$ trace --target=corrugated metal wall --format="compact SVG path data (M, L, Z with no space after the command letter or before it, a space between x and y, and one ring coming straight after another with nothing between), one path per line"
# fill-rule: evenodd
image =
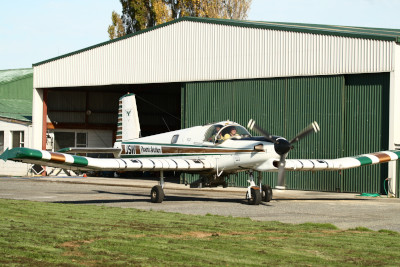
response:
M389 73L381 74L349 75L285 78L215 82L207 82L187 83L182 89L182 128L216 121L230 119L245 126L250 118L254 118L261 126L275 134L291 138L311 122L317 120L321 128L321 132L302 140L290 154L289 158L333 158L359 154L387 149L388 137L388 109ZM387 165L376 165L342 172L287 172L287 183L289 189L352 192L382 192L382 179L386 178ZM240 174L233 179L235 184L239 186L247 186L247 175ZM264 182L275 186L276 173L264 173Z
M127 84L159 83L262 78L321 75L352 73L388 72L393 70L393 47L396 43L388 41L365 39L265 29L243 27L187 21L180 21L113 42L102 43L86 50L34 66L34 88L41 88Z
M389 73L384 74L345 75L346 86L344 99L345 103L344 123L344 137L343 152L344 156L355 155L363 153L388 149L389 111ZM343 189L350 192L356 191L363 192L384 193L382 188L383 184L383 180L387 178L387 164L380 164L373 166L368 166L352 170L344 171Z
M341 156L342 141L343 113L342 101L344 85L344 76L328 76L326 77L307 77L287 79L286 92L287 90L286 105L287 112L286 119L286 127L285 138L292 138L300 131L310 123L315 120L320 125L321 131L317 134L312 135L298 143L288 156L291 158L335 158ZM288 188L293 189L329 191L337 191L340 186L340 175L336 172L321 172L317 173L305 172L287 172L287 180Z

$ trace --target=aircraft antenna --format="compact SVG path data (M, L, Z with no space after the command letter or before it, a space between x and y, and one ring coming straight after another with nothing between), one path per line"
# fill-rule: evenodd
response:
M171 131L169 127L168 126L167 122L165 120L163 116L162 119L168 130L169 131Z
M165 113L178 120L181 121L181 119L177 117L163 109L152 103L137 95L135 96L137 97L146 103L154 107L160 111Z

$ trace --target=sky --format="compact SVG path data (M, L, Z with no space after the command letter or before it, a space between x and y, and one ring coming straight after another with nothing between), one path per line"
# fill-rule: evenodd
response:
M5 0L0 3L0 70L22 68L30 68L33 64L109 40L107 29L111 21L111 14L113 10L121 14L121 6L119 0L21 0L17 1ZM247 20L263 21L307 23L385 28L391 28L400 29L400 21L397 17L398 10L400 10L400 0L253 0Z

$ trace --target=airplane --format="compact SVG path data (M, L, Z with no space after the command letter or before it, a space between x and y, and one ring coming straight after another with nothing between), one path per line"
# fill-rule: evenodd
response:
M285 189L285 171L310 171L341 170L398 160L400 156L400 151L392 150L371 153L357 156L332 159L286 159L294 144L312 133L316 133L320 131L318 124L313 122L289 141L284 137L272 135L267 131L256 124L254 120L250 120L247 127L258 132L262 136L252 136L245 127L231 121L222 121L140 138L140 127L136 103L135 95L129 93L119 98L118 126L116 142L112 148L83 148L75 147L62 149L57 152L21 147L6 149L0 156L5 161L9 160L79 171L139 171L160 172L159 184L152 187L150 194L151 202L160 203L164 200L164 171L172 171L195 174L199 174L201 178L197 183L198 187L226 186L230 175L245 171L249 172L249 177L246 198L250 205L258 205L262 202L269 202L272 198L272 188L268 185L262 183L262 172L278 172L278 177L276 189ZM115 158L97 158L74 155L73 153L113 153ZM258 172L258 179L256 184L253 173Z

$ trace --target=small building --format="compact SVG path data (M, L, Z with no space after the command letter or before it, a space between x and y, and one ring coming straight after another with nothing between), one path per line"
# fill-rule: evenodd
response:
M46 137L54 133L56 146L111 146L116 132L118 98L129 91L136 94L142 132L143 136L228 119L244 125L252 118L262 127L274 134L290 138L315 119L321 125L321 132L300 142L290 154L289 158L336 158L395 148L400 142L400 117L399 106L395 104L400 102L400 30L292 23L258 22L185 17L155 27L34 64L33 115L33 148L46 149ZM351 192L384 193L385 187L399 193L399 177L397 163L388 163L339 172L287 172L288 189ZM248 178L242 174L232 179L232 183L242 187ZM274 186L276 174L266 173L263 181Z
M32 101L33 79L33 68L25 69L0 70L0 154L7 148L20 147L31 147L32 125ZM32 164L21 163L9 161L5 162L0 160L0 175L15 176L23 176L28 174Z

